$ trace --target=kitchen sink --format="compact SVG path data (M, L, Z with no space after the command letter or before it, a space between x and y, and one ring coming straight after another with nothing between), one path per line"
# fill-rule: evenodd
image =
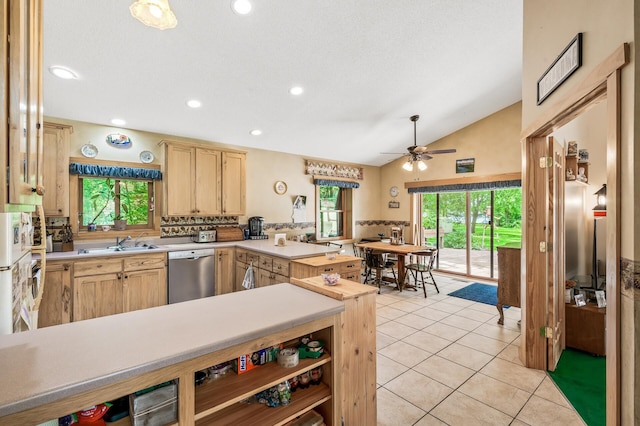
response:
M101 248L95 248L79 249L77 254L104 254L116 252L133 252L146 251L159 248L155 245L148 245L144 244L146 245L138 246L111 247Z

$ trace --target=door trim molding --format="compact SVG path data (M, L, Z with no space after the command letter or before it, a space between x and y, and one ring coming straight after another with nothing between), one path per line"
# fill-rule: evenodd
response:
M530 264L531 270L527 270L527 249L532 249L534 242L527 237L535 235L539 220L538 214L542 214L542 210L529 210L532 202L524 188L528 182L530 169L527 165L536 159L528 157L528 145L535 143L584 112L602 100L607 99L607 208L608 228L606 246L607 254L606 259L607 269L606 286L607 290L606 343L607 362L606 369L606 410L607 424L620 424L620 298L621 294L620 279L620 177L621 101L621 70L629 61L630 44L624 43L592 70L585 78L566 94L564 98L538 117L533 123L521 132L524 159L523 170L523 206L527 215L523 235L526 240L523 252L522 268L523 326L527 327L521 345L521 357L526 367L542 369L547 367L538 363L540 352L537 346L544 346L546 352L546 342L536 339L527 347L528 330L535 324L527 325L527 317L536 316L533 306L546 306L546 299L537 299L536 286L531 276L546 277L546 271L543 264L538 265ZM536 356L535 359L526 359L530 355L522 352L530 348ZM527 302L527 295L533 299Z

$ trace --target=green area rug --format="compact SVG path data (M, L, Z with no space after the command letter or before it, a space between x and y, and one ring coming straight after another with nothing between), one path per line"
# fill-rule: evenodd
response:
M548 374L581 416L587 425L591 426L606 425L606 414L605 410L606 402L606 358L594 356L581 351L570 349L564 349L555 371Z

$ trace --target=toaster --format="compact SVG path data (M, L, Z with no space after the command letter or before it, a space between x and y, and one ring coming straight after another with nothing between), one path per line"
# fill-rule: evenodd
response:
M197 232L196 238L196 242L200 243L204 243L215 242L216 240L216 230L202 230Z

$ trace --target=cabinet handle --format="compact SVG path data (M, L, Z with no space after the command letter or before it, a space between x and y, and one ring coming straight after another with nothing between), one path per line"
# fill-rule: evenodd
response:
M45 194L45 190L44 186L40 185L36 185L36 187L31 189L33 193L34 191L37 195L42 196Z
M63 267L64 271L68 271L70 269L70 265L68 264L63 264Z
M122 275L119 273L117 273L117 278L120 279L122 278Z
M353 268L356 266L352 264L349 265L347 265L346 268Z
M325 267L324 272L330 272L334 270L334 269L330 267L331 268L326 268Z

